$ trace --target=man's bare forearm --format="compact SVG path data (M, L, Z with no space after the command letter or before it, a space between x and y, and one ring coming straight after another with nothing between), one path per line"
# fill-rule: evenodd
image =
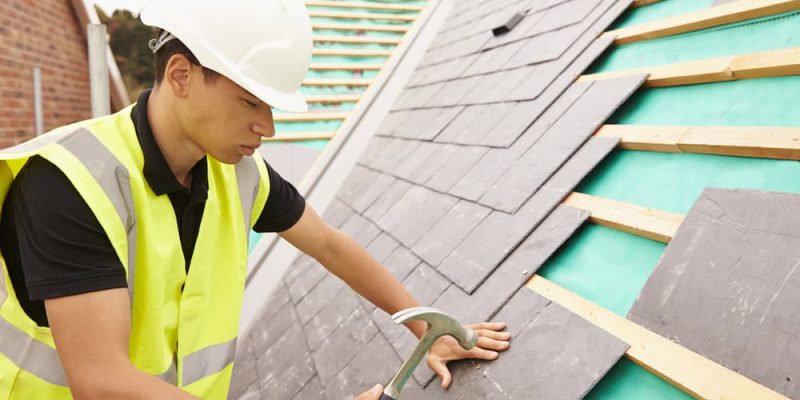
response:
M406 308L419 306L419 304L394 276L387 270L358 243L347 235L338 231L335 248L329 260L320 260L328 270L340 278L358 293L383 310L391 314ZM426 327L424 322L414 321L405 325L419 338L424 332Z
M73 396L77 399L118 399L122 400L157 399L182 400L192 400L198 398L154 376L145 373L132 366L120 368L111 371L97 371L99 376L95 376L97 379L84 385L77 385L72 388Z

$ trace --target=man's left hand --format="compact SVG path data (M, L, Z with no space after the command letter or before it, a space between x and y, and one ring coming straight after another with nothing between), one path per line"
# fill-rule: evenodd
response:
M451 374L446 364L450 361L466 359L494 360L498 358L499 352L507 350L510 346L510 333L503 331L506 327L505 323L485 323L465 325L476 332L479 336L476 346L470 350L464 350L453 337L443 336L436 341L429 351L428 358L428 366L442 379L442 388L448 389L452 379Z

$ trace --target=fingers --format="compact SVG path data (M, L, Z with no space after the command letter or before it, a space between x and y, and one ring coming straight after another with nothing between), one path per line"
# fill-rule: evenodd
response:
M508 349L510 345L508 341L502 340L497 340L482 336L478 338L477 345L479 347L485 349L497 351L504 351Z
M467 352L467 358L472 358L484 360L493 360L498 359L499 353L495 351L489 350L479 347L475 347Z
M506 341L510 340L511 336L509 332L500 332L492 330L484 329L480 329L475 332L481 337L486 337L492 339Z
M429 357L428 362L430 368L439 376L442 381L441 385L444 389L448 388L452 380L451 374L444 361L437 358L433 358Z
M487 330L498 331L502 330L506 328L506 324L499 322L485 322L481 323L473 324L466 326L474 330Z

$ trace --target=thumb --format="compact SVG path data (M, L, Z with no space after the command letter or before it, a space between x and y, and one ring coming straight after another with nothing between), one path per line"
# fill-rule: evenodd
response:
M379 395L382 393L383 389L381 385L380 384L376 384L373 388L371 388L369 392L373 395Z
M447 389L450 384L452 379L451 374L448 369L445 362L439 360L431 362L430 366L433 371L441 378L442 382L442 388Z

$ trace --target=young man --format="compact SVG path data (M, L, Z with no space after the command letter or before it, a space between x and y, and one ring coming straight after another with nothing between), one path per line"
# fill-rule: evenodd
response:
M154 0L141 12L143 21L162 30L150 46L155 54L156 80L154 89L143 93L136 104L111 116L67 126L0 153L0 193L5 197L0 224L0 242L5 271L0 287L0 399L110 399L140 399L227 398L243 291L249 229L273 231L318 261L363 296L389 313L418 305L411 295L355 241L323 222L294 189L254 153L262 138L274 135L271 107L302 112L307 106L298 90L311 58L311 28L302 0L240 0L223 3L213 0ZM450 338L441 338L429 353L429 365L447 386L451 382L446 362L466 358L493 359L509 345L502 323L473 325L480 336L476 349L464 351ZM407 326L417 337L424 333L424 322ZM219 23L218 13L224 12L229 24ZM373 390L359 398L378 398Z

